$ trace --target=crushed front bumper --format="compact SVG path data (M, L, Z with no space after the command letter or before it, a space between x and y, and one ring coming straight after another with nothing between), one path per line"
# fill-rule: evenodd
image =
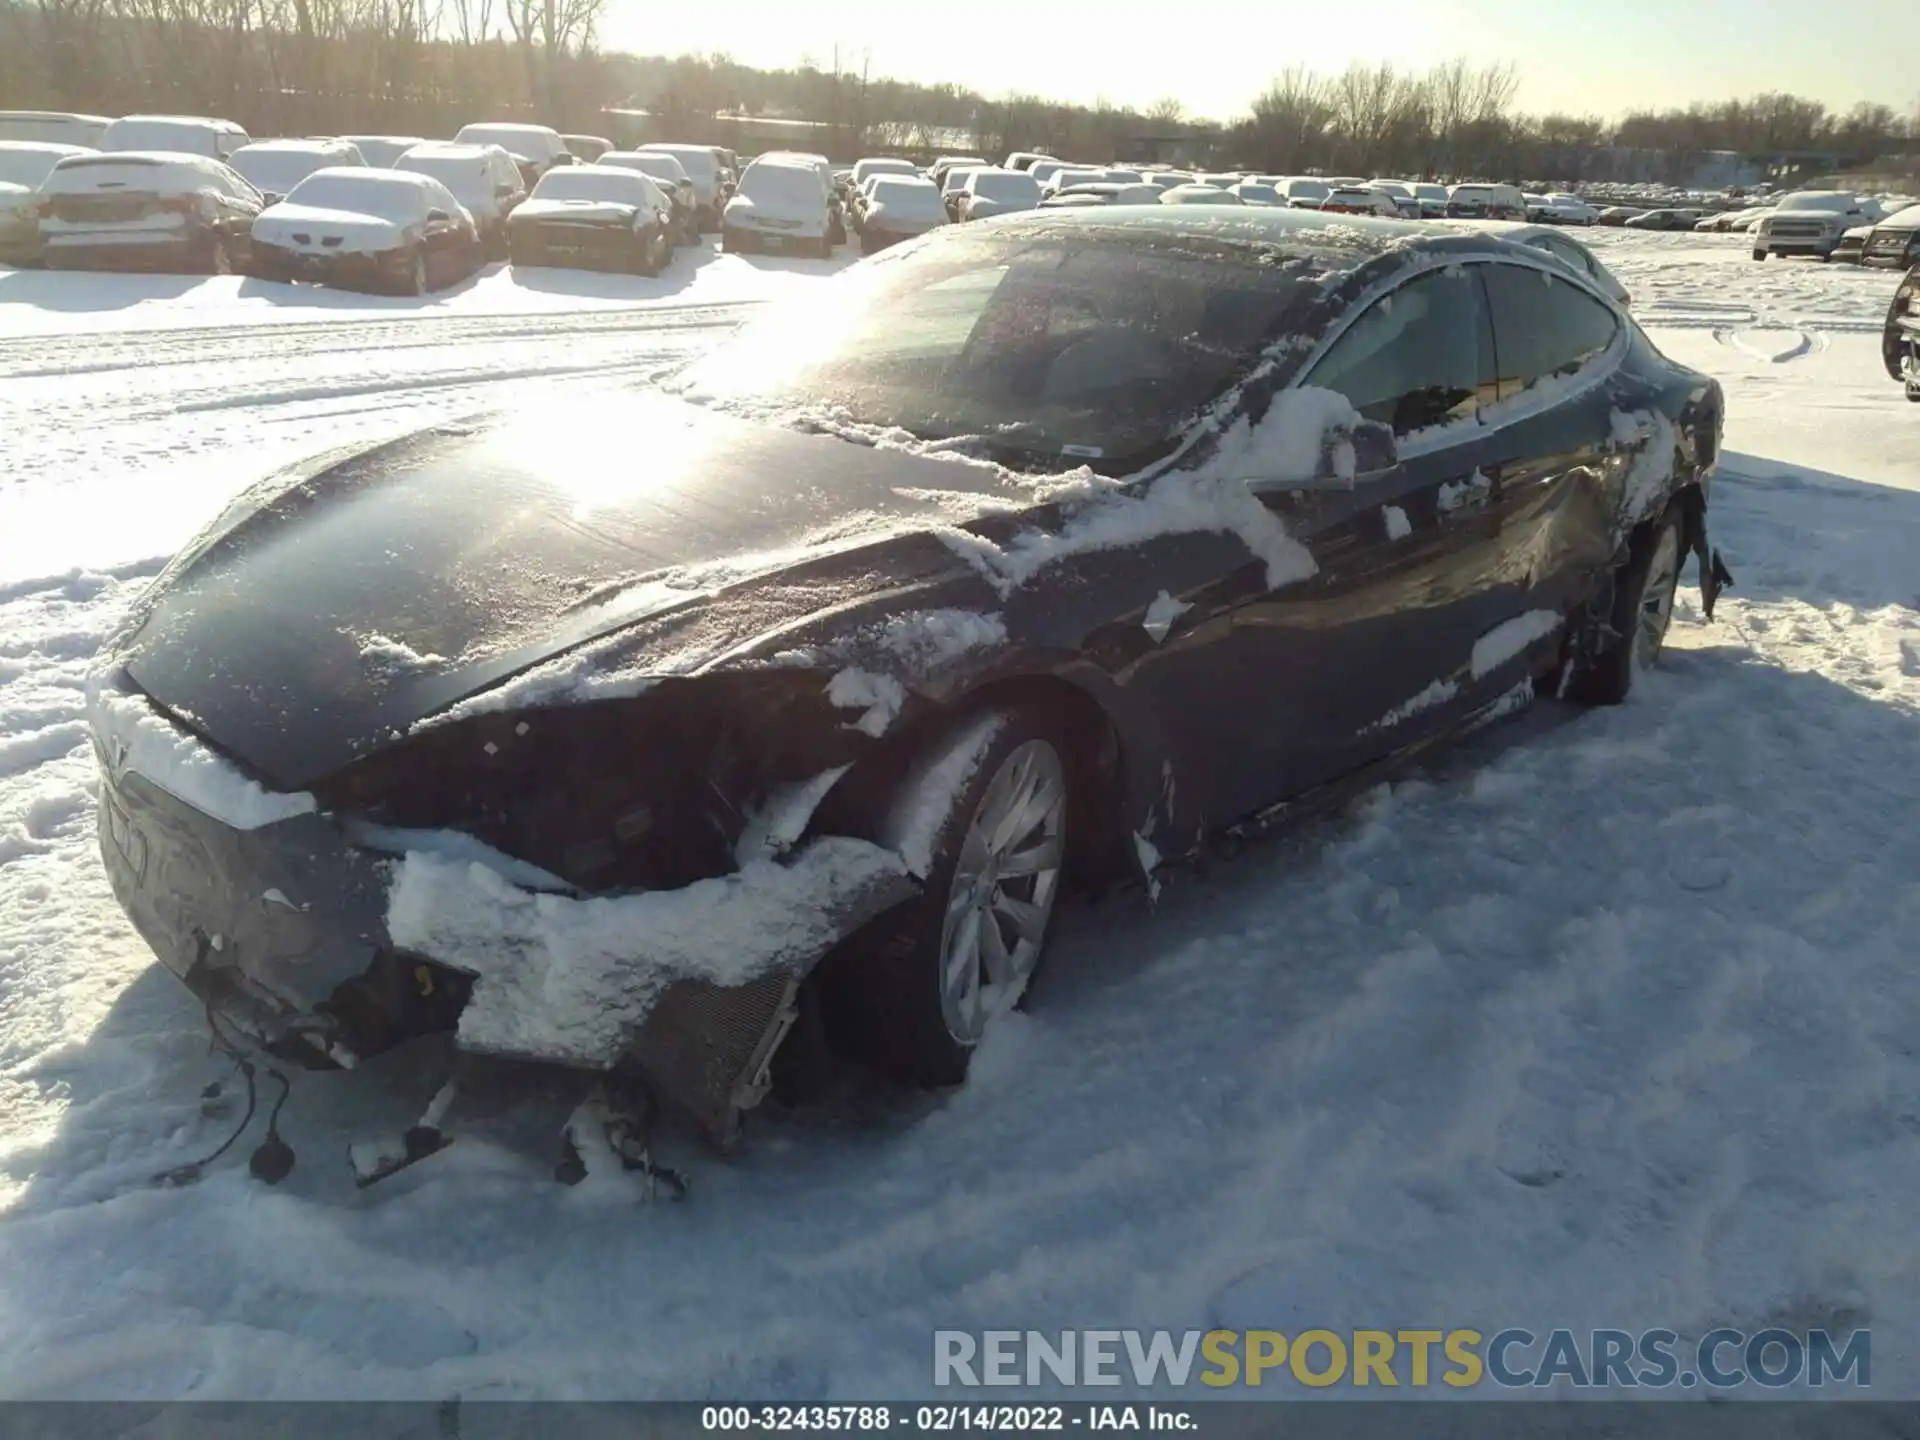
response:
M161 961L237 1029L274 1053L346 1064L418 1034L452 1029L463 1051L595 1070L634 1066L724 1149L737 1138L740 1115L763 1098L772 1056L795 1017L799 983L827 952L872 917L918 890L902 875L867 875L796 920L795 932L774 963L733 985L668 975L652 987L614 1048L590 1055L502 1038L498 1024L478 1037L464 1034L461 1019L470 1009L499 1011L551 991L551 974L518 969L543 958L523 934L491 934L470 914L453 933L473 941L414 949L394 944L390 926L395 886L407 862L357 847L333 818L314 812L243 830L185 803L136 771L114 768L102 743L99 815L100 850L115 896ZM563 906L602 906L619 900L535 895L491 872L465 879L521 917ZM647 964L645 932L602 975L586 970L586 991L604 983L608 995ZM664 901L690 892L653 892ZM538 1023L517 1032L539 1036Z

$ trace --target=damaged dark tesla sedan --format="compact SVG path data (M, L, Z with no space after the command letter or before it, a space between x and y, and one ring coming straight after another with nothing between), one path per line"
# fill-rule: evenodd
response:
M253 1043L342 1065L428 1031L453 1031L457 1050L639 1078L726 1145L785 1053L835 1045L917 1083L958 1082L990 1021L1019 999L1040 960L1063 888L1152 875L1217 836L1267 825L1541 693L1612 703L1660 653L1682 564L1696 555L1706 613L1728 576L1706 541L1706 511L1723 416L1719 386L1659 354L1628 313L1551 255L1496 239L1309 212L1145 208L1040 213L915 239L780 306L665 383L570 413L477 420L308 464L246 491L156 581L93 677L103 853L118 898L167 966Z

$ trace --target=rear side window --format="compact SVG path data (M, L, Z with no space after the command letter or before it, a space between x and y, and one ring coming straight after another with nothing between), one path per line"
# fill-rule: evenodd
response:
M1545 271L1498 263L1482 267L1493 317L1499 378L1498 397L1505 400L1546 379L1572 374L1607 351L1618 333L1619 323L1611 310L1576 286Z
M1362 416L1391 425L1401 435L1475 417L1483 400L1492 398L1494 371L1493 333L1474 267L1452 266L1420 276L1380 299L1343 334L1302 383L1342 393Z
M1541 235L1532 242L1535 246L1562 259L1584 274L1595 275L1593 265L1588 255L1577 246L1554 235Z

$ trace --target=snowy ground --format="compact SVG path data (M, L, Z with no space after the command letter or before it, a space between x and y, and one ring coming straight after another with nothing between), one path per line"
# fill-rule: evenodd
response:
M359 301L239 281L0 275L0 1396L865 1396L927 1392L933 1328L1432 1326L1874 1327L1875 1393L1920 1395L1920 1261L1910 1207L1920 1188L1920 980L1912 964L1920 906L1920 414L1881 373L1876 343L1892 275L1749 258L1736 240L1591 232L1664 348L1724 379L1732 409L1712 520L1740 584L1711 627L1683 608L1667 669L1617 712L1571 714L1546 706L1313 832L1171 885L1149 924L1131 901L1070 915L1031 1010L992 1036L965 1091L930 1101L856 1088L810 1114L762 1117L732 1162L688 1150L695 1201L640 1210L621 1189L555 1187L548 1144L472 1139L373 1192L353 1191L340 1158L348 1141L416 1110L431 1080L416 1056L350 1075L302 1078L283 1125L302 1162L279 1191L259 1188L232 1162L192 1190L152 1189L148 1177L219 1142L232 1117L202 1117L198 1091L215 1075L197 1013L118 914L96 857L79 685L90 652L162 560L238 486L284 458L472 406L646 370L703 343L754 302L828 268L714 256L653 282L553 275L531 286L499 272L429 302Z

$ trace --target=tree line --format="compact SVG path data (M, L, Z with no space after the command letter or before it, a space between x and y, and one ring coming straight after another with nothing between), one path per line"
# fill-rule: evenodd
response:
M841 155L874 148L924 153L961 147L996 157L1020 148L1086 159L1174 157L1193 163L1266 171L1527 180L1683 179L1707 152L1827 153L1858 161L1920 154L1920 105L1904 117L1886 104L1863 102L1844 112L1782 93L1606 119L1593 116L1518 113L1514 67L1449 61L1421 71L1358 63L1335 75L1297 67L1278 75L1241 118L1222 126L1191 119L1174 99L1147 106L1069 104L1028 92L991 97L959 84L919 84L870 75L866 58L836 53L778 71L745 66L724 55L661 57L603 53L598 42L605 0L0 0L0 105L116 114L160 111L224 115L259 135L376 132L445 135L472 119L539 119L565 130L602 131L608 107L647 109L660 133L711 139L716 114L775 116L826 123Z

